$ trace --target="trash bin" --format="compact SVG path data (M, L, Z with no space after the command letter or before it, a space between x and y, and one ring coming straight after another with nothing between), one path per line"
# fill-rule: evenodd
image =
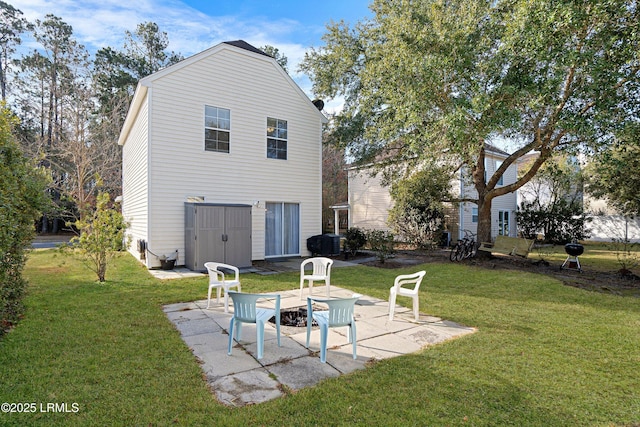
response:
M176 259L160 259L161 267L162 270L171 270L173 269L175 265Z

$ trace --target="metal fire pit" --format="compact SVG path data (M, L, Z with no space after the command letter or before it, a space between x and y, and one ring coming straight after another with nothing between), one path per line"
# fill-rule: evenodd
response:
M584 246L580 244L576 243L569 243L565 245L565 251L568 255L567 259L564 262L561 267L561 269L565 268L569 269L573 269L582 272L578 257L584 253Z
M281 317L280 321L282 326L286 326L299 328L307 326L307 308L305 307L298 308L286 309L281 310ZM272 317L268 322L275 323L275 317ZM314 319L312 322L312 326L318 326Z

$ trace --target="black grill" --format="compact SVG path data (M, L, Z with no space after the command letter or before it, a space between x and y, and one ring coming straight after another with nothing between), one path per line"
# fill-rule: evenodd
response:
M333 234L324 234L312 236L307 239L307 248L314 256L318 255L323 256L332 256L340 254L340 236Z

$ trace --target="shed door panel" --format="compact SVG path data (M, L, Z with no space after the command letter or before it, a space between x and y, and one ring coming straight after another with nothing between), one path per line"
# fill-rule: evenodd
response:
M196 236L196 228L194 211L195 207L186 203L185 208L185 264L187 268L195 270L195 264L196 250L195 246Z
M197 208L196 220L197 222L196 232L197 234L196 238L197 252L198 253L196 269L203 269L205 262L213 261L216 262L224 262L225 256L225 250L223 238L225 231L225 208L214 206L203 206Z
M225 262L232 265L240 267L246 267L251 266L251 207L226 207L225 221L227 240L225 244Z

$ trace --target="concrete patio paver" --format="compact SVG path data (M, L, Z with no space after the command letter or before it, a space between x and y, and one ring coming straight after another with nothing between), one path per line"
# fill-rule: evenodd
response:
M225 313L222 305L213 304L210 309L206 309L206 300L168 305L163 308L169 320L173 322L185 342L200 362L208 383L220 402L230 406L240 406L259 403L283 396L283 386L292 390L297 390L314 385L323 380L365 368L369 361L389 358L418 351L426 346L474 332L474 328L462 326L452 322L421 314L420 321L414 322L412 310L397 306L394 321L388 321L388 302L364 295L357 303L355 310L357 333L357 360L352 358L352 345L347 342L347 328L330 328L328 340L327 363L321 363L318 355L320 339L318 327L312 330L309 349L305 348L306 338L306 328L282 327L281 347L277 346L275 325L269 324L265 325L264 359L257 360L256 330L254 325L243 325L241 340L233 344L232 355L227 355L229 321L234 311L231 305L229 313ZM281 309L305 307L309 288L305 288L304 299L300 299L300 289L278 292L281 296ZM354 292L331 285L331 297L350 297ZM313 296L325 297L324 287L317 287ZM274 301L265 301L264 305L273 307Z
M340 376L341 372L336 369L331 365L326 363L320 363L318 356L305 355L307 356L289 360L285 362L276 364L268 367L269 371L273 373L279 382L294 390L299 390L306 387L312 386L327 378Z
M210 386L215 390L217 397L220 402L230 406L240 406L267 401L284 396L277 381L271 377L270 372L263 368L258 368L232 375L221 377L210 382Z

